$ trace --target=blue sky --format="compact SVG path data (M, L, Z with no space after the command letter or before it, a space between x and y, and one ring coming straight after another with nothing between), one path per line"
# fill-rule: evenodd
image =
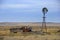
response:
M42 18L43 14L42 13L42 9L43 7L47 7L48 9L48 11L46 15L46 21L49 22L60 22L60 0L0 0L0 22L42 22Z

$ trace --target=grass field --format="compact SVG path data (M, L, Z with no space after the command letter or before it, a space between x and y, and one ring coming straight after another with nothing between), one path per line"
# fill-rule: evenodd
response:
M9 28L0 30L0 38L1 36L0 40L56 40L60 40L60 32L57 33L57 31L60 29L53 27L55 28L47 28L47 32L49 33L45 34L44 33L42 34L41 35L40 28L35 28L34 26L33 32L28 32L24 33L24 32L12 33L7 29ZM38 30L39 30L39 31L38 32ZM3 39L1 39L1 38L2 38Z
M36 25L32 26L30 23L31 27L32 27L32 32L17 32L17 33L12 33L12 32L10 32L10 30L9 30L10 28L16 28L16 26L12 26L12 27L9 26L6 26L4 27L4 26L0 26L0 40L60 40L60 32L58 32L60 30L60 26L57 26L55 25L55 26L51 25L51 26L47 26L47 33L43 33L41 32L41 26L36 26ZM19 28L19 26L17 26ZM20 26L21 27L21 26Z

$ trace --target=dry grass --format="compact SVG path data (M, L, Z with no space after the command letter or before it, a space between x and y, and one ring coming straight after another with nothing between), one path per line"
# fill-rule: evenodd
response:
M0 31L0 37L4 38L2 39L0 39L1 40L60 40L60 33L56 32L59 30L60 30L60 27L54 27L50 26L52 27L47 27L47 32L49 33L45 34L43 33L42 35L40 31L42 29L39 27L35 27L37 26L33 27L35 26L32 27L33 31L34 32L27 32L25 33L21 32L15 33L11 33L9 30L10 27L8 27L2 28L1 26Z

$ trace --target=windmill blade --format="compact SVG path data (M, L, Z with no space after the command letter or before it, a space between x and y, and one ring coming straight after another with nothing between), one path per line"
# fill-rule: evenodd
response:
M43 13L47 13L48 11L48 10L45 6L42 10Z

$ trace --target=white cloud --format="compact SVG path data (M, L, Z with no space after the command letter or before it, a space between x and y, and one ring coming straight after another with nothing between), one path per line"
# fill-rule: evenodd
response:
M56 0L54 1L53 0L45 0L45 1L44 0L24 0L22 1L22 0L20 0L20 1L19 0L15 0L15 4L13 3L12 4L11 3L9 4L8 2L7 4L2 4L2 5L0 5L0 8L5 8L6 9L6 8L31 8L31 7L34 8L35 7L35 8L38 7L39 8L47 6L46 7L53 8L55 7L55 8L59 6L59 4L56 2ZM17 1L17 4L16 4L16 1ZM18 1L19 1L19 4ZM25 2L23 3L23 2ZM12 0L11 0L12 1ZM20 2L21 1L21 2Z
M27 8L32 7L32 5L24 4L2 4L4 5L0 5L0 8L6 8L4 9L9 8Z
M40 12L43 7L47 7L51 11L52 9L53 11L58 11L58 8L60 8L60 5L56 2L56 0L54 1L53 0L48 0L48 1L46 0L45 2L44 0L30 0L28 1L28 0L25 1L23 0L24 1L24 3L21 2L21 3L18 4L3 4L0 6L0 8L3 8L3 9L10 9L10 8L13 9L13 8L19 9L19 10L17 10L17 13L18 11L20 12L20 9L22 11L32 12L32 11L35 12L38 11L40 9ZM15 12L16 12L14 9ZM28 2L26 3L26 2ZM32 3L30 4L30 3ZM26 8L26 10L25 9ZM25 4L24 4L25 3ZM22 9L22 10L21 9Z

